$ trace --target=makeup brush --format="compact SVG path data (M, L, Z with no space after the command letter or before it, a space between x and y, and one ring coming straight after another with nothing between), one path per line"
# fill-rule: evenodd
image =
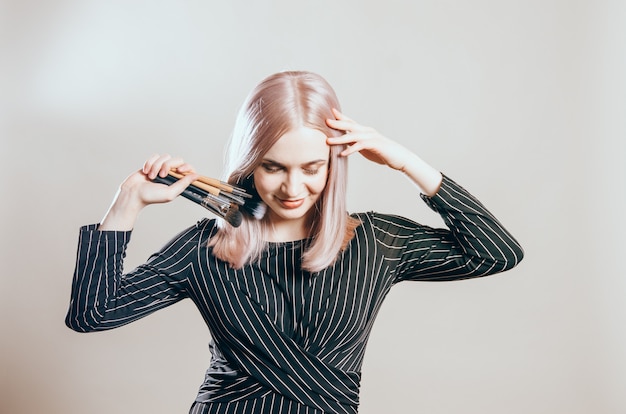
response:
M246 200L245 204L241 208L247 213L252 216L256 219L259 220L263 218L267 210L267 206L258 195L253 195L252 198Z
M185 189L190 192L197 197L201 198L204 202L209 203L212 207L218 209L222 214L226 214L230 208L236 206L232 201L227 199L216 196L208 192L206 186L202 186L200 183L194 182ZM179 180L171 175L167 175L167 176L163 178L159 177L163 182L171 184Z
M264 217L267 208L266 204L262 201L258 195L251 195L241 188L213 178L204 176L199 176L197 180L192 184L196 186L208 190L206 191L217 196L225 196L238 204L244 212L252 216L256 219L260 219ZM177 178L179 178L190 173L178 173L170 170L169 174ZM206 189L202 184L208 185L209 189Z
M181 194L181 195L191 201L204 207L213 213L221 217L227 222L234 227L238 227L242 221L242 214L239 210L236 204L225 201L193 185L189 185ZM166 177L160 177L158 176L152 181L164 184L171 185L179 179L169 175Z
M198 181L219 189L223 191L245 197L252 197L244 189L219 180L214 178L203 176L200 175L197 180ZM174 176L178 178L182 177L182 175L186 175L190 174L189 172L179 173L173 170L169 172Z
M210 194L222 199L227 199L239 205L244 205L246 198L251 198L252 196L246 193L244 190L237 187L231 186L214 179L207 177L201 176L196 180L192 184ZM168 174L180 180L184 175L171 170Z

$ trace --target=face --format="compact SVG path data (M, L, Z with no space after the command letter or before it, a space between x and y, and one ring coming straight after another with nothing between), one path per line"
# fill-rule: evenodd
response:
M308 229L308 219L313 211L312 209L325 187L327 178L330 149L326 142L326 136L321 131L305 127L286 132L270 149L263 158L260 166L255 169L254 176L255 187L261 198L268 206L269 218L274 225L289 225L296 232Z

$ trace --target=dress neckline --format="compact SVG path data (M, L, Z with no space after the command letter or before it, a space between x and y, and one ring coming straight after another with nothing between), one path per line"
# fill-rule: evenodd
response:
M310 238L303 238L305 239L300 239L285 241L266 241L266 245L271 249L290 248L297 248L307 244L310 240Z

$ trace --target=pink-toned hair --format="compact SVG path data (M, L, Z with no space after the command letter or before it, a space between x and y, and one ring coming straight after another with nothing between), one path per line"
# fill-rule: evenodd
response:
M326 119L334 117L331 108L341 109L335 92L325 79L314 73L299 71L278 72L266 78L250 93L239 112L231 139L226 151L225 177L228 182L245 188L254 193L253 172L260 164L263 157L282 135L291 130L301 127L316 129L328 136L338 136L342 133L327 126ZM347 159L339 155L343 148L339 146L331 146L328 176L326 186L315 206L311 233L312 241L303 255L302 266L305 270L318 271L332 264L352 237L358 221L348 216L346 205L347 171ZM269 221L267 213L264 219L258 220L246 214L240 227L232 227L220 219L218 233L208 242L217 257L230 263L233 267L238 268L258 258L265 247L269 232Z

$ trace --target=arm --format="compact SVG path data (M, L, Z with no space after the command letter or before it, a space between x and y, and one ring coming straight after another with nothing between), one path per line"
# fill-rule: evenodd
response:
M175 244L171 243L160 253L152 256L148 262L131 273L123 275L123 261L132 228L141 209L150 204L169 201L177 196L188 184L192 177L179 181L176 186L167 186L150 182L157 175L166 175L170 168L178 167L179 171L191 171L191 167L168 156L154 156L146 162L141 170L130 175L122 184L111 206L100 224L81 228L69 310L66 319L66 324L76 331L88 331L113 328L127 323L174 302L181 298L180 281L176 278L179 270L172 267L170 260L181 253L172 248Z
M131 235L131 231L101 231L96 224L80 228L76 265L73 278L70 304L65 321L68 327L79 332L86 332L111 329L124 325L141 318L157 310L177 302L186 297L186 278L193 250L197 243L196 236L198 232L192 227L183 232L172 240L160 251L152 255L146 263L127 273L123 274L123 262Z
M181 173L193 172L193 168L178 158L173 158L168 155L154 155L145 162L142 169L130 175L121 185L109 209L100 223L99 230L110 230L127 231L133 228L137 217L142 209L151 204L170 202L179 195L197 178L197 174L191 173L169 186L152 182L156 176L165 177L172 168Z
M335 110L336 120L327 120L330 127L346 132L343 136L328 139L329 145L349 145L341 154L345 156L358 152L373 161L402 172L422 189L422 197L430 207L441 215L449 230L428 228L401 218L379 221L380 230L386 240L382 245L394 245L394 254L402 252L397 279L447 280L488 275L503 271L515 266L522 258L523 252L519 244L481 203L460 186L440 173L406 148L380 134L372 128L362 126Z
M376 163L386 165L391 168L402 172L419 187L423 194L430 196L436 195L442 181L442 174L415 154L399 144L383 136L372 128L360 125L337 110L333 111L337 119L328 119L327 124L332 128L346 132L342 137L329 137L327 141L329 145L349 145L342 153L344 157L359 152L366 158Z
M385 256L394 268L394 282L409 280L448 281L486 276L506 271L517 265L523 259L523 250L517 241L481 203L461 186L444 175L441 187L436 195L432 197L421 195L425 202L442 217L449 229L437 229L422 225L401 217L374 214L373 222L377 241Z

